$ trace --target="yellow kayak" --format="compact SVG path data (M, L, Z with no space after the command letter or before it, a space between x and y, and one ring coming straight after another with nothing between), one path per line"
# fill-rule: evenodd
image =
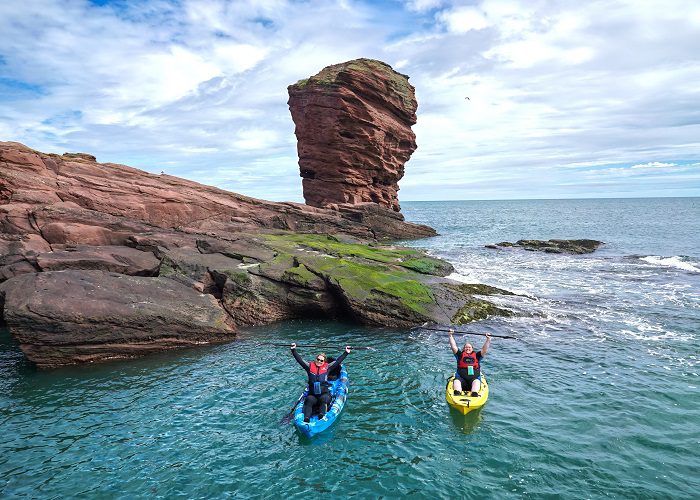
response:
M449 405L456 409L465 415L471 411L482 407L487 401L489 393L488 386L485 375L482 372L481 377L481 387L478 396L474 397L465 395L454 396L453 391L453 384L454 376L450 377L447 383L446 390L446 399ZM471 392L464 392L461 394L471 394Z

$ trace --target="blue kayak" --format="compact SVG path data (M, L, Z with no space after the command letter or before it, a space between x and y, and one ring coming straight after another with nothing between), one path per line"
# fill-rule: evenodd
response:
M308 423L304 422L303 413L303 406L309 391L308 385L303 393L300 401L297 405L294 412L294 424L301 433L308 437L312 437L329 428L335 421L345 406L349 385L349 379L345 366L341 366L341 370L339 378L329 382L331 383L330 392L332 397L329 408L324 417L320 420L317 415L313 415Z

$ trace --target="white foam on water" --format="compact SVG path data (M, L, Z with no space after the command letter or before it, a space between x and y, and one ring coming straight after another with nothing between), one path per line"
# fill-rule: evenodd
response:
M447 276L448 280L449 279L463 283L473 283L475 278L471 278L467 275L456 272L454 272Z
M665 329L661 324L653 324L649 321L640 317L632 316L621 321L633 329L621 329L620 333L624 335L638 340L655 341L673 340L686 341L692 340L691 336Z
M688 262L686 262L679 256L666 257L656 256L646 256L639 259L651 264L660 266L674 268L696 273L700 273L700 268L697 267Z
M466 251L450 258L456 270L447 278L464 283L482 283L527 296L489 296L487 300L516 312L515 318L498 318L499 324L512 324L516 331L527 330L533 338L558 338L568 335L585 335L588 342L602 343L614 339L621 339L648 342L653 346L671 342L693 342L697 335L660 318L656 313L678 308L684 313L678 320L682 324L694 318L700 306L700 295L695 285L687 280L674 277L674 272L700 273L700 263L696 259L683 256L664 257L656 255L643 255L608 257L586 257L559 255L540 255L533 253Z

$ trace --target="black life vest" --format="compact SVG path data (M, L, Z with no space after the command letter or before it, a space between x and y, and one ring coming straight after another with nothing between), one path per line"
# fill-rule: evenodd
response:
M461 356L458 362L458 372L461 377L480 376L480 368L479 361L477 357L477 353L473 351L469 353L463 351Z
M328 391L329 384L328 379L328 363L324 362L319 368L314 361L309 365L308 381L310 392L317 396Z

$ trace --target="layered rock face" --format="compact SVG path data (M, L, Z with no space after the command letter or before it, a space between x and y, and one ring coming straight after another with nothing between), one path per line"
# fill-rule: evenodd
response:
M45 368L77 363L131 357L165 349L228 341L234 338L234 323L211 295L204 295L164 277L137 277L97 270L66 270L22 275L0 285L0 293L4 301L4 317L26 356L40 366Z
M46 155L14 143L0 143L0 324L5 323L27 357L43 368L141 355L153 351L231 340L238 327L296 318L343 318L370 325L409 326L426 322L462 322L501 312L483 305L473 292L444 278L453 270L448 263L427 256L419 250L379 246L376 239L430 235L430 228L405 223L399 214L374 204L328 210L293 204L256 200L173 177L153 175L122 165L96 163L89 154Z
M417 147L411 126L416 123L417 104L414 89L408 82L408 77L395 71L387 64L372 59L359 59L327 67L317 74L288 87L290 112L296 127L297 145L304 197L307 205L318 207L330 207L341 204L375 203L398 212L400 208L398 198L398 181L404 176L404 165Z
M365 239L411 239L436 235L435 230L426 226L405 222L400 214L371 204L349 207L342 211L324 210L290 202L279 203L256 199L167 175L155 175L124 165L96 162L93 156L81 153L58 155L41 153L18 143L0 142L0 232L11 234L37 233L41 226L41 234L52 244L85 244L98 245L121 244L130 235L160 228L177 230L181 232L230 232L280 229L308 233L339 233Z

